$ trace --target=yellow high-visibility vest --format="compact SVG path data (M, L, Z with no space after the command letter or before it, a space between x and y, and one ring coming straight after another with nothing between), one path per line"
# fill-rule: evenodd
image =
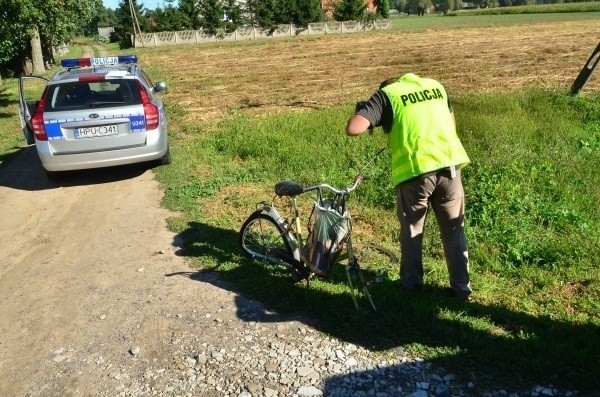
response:
M451 112L448 106L448 99L446 91L440 83L433 79L425 78L410 73L402 76L395 82L382 89L390 100L393 110L393 122L391 131L389 135L389 143L392 153L392 178L394 185L432 171L455 165L464 166L470 162L466 152L457 135Z

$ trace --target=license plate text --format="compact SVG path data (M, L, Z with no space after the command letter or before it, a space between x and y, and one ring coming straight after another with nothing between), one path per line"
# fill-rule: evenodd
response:
M106 126L102 126L83 128L79 128L75 129L75 138L87 138L103 136L116 135L118 134L118 130L116 125L110 125Z

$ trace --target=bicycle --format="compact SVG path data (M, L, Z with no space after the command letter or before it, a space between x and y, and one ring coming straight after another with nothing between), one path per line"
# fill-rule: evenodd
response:
M243 252L247 257L261 260L274 265L282 265L289 269L296 281L306 280L307 284L311 278L315 276L326 278L332 266L337 263L345 264L346 276L354 306L358 308L356 279L361 285L363 293L374 311L377 311L369 290L372 285L382 283L385 273L395 268L398 259L392 251L375 244L354 243L352 237L352 224L347 202L349 195L359 187L365 178L360 172L351 186L339 189L325 183L309 186L305 186L290 180L283 180L275 184L275 195L270 202L262 202L257 205L257 209L247 218L239 232L239 243ZM309 234L305 240L302 231L298 197L309 192L316 192L316 200L312 209L308 224ZM289 218L282 217L276 207L275 199L286 197L289 201ZM375 275L372 279L366 280L363 270ZM332 197L325 197L325 193L332 193Z

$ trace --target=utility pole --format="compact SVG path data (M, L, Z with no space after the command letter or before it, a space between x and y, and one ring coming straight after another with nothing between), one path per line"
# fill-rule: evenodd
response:
M135 45L136 37L139 33L140 40L142 44L142 47L144 47L144 43L141 34L142 33L140 28L139 23L133 2L133 0L129 0L130 14L131 12L134 35L134 47Z

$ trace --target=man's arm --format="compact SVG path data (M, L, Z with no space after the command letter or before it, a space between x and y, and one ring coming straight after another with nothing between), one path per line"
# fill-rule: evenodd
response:
M349 136L357 136L365 132L371 125L370 121L365 117L359 114L355 114L349 118L346 128L346 134Z
M346 134L349 136L357 136L368 130L372 132L374 127L382 126L385 132L388 132L391 125L391 117L388 113L384 114L389 107L391 110L387 96L382 91L378 91L367 101L362 101L357 103L355 109L355 114L348 119L346 127Z

